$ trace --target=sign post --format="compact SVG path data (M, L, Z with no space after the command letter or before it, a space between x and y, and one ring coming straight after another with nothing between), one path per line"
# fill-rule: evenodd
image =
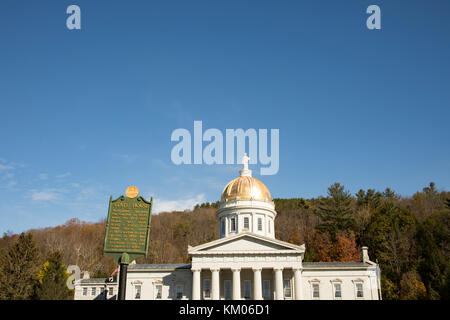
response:
M142 256L146 256L148 251L151 217L151 213L153 198L149 201L145 200L142 196L138 197L139 191L136 186L127 187L126 196L121 196L115 200L110 197L105 237L103 252L117 260L120 266L119 279L119 289L118 300L126 300L126 289L127 267L130 262Z

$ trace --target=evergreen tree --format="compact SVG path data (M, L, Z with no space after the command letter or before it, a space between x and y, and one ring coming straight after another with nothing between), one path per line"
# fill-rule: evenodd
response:
M450 241L450 215L446 212L442 212L429 217L419 226L417 234L417 242L419 246L419 252L420 262L418 270L427 289L428 299L437 299L449 296L449 285L450 259L447 248Z
M399 197L394 191L389 188L386 188L384 192L383 193L384 198L392 200L397 199L399 199Z
M355 221L352 208L352 198L350 192L346 191L340 183L335 183L328 188L328 198L322 198L319 203L317 213L321 219L321 224L317 227L320 231L328 233L331 237L331 241L336 241L336 237L339 232L347 233L353 230L355 225Z
M22 233L14 244L8 250L4 250L0 259L0 299L11 300L24 300L34 298L36 286L38 282L38 264L39 258L38 251L31 235L29 234Z
M62 255L58 252L52 252L48 254L47 260L39 273L39 285L37 289L37 298L40 300L69 300L73 299L73 291L68 288L66 283L69 275L66 271L66 266L62 262Z
M430 182L428 187L423 188L423 192L428 195L433 196L437 195L437 191L435 187L435 183L434 182Z
M378 259L383 271L382 273L385 278L386 287L382 285L383 297L389 297L394 298L399 294L400 282L404 273L414 268L414 264L417 260L416 258L414 236L416 232L417 221L414 215L410 211L397 207L393 201L387 200L373 215L365 233L363 241L371 250L372 254L372 259Z

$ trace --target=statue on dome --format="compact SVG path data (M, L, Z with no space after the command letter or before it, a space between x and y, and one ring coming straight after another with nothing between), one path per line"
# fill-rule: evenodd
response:
M250 159L251 158L247 156L247 153L244 153L242 160L242 163L244 167L243 169L246 170L248 170L248 164Z

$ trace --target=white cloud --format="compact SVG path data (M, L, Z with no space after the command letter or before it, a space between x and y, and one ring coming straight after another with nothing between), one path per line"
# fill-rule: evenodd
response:
M13 169L13 167L9 165L0 164L0 172L3 171Z
M60 193L55 189L49 189L47 190L39 191L35 190L31 190L31 199L34 201L49 201L56 200L60 197Z
M67 177L71 175L71 172L67 172L56 176L56 178L63 178Z
M7 185L7 188L10 189L17 185L17 181L14 180L10 180Z
M14 177L14 173L8 172L9 173L5 173L1 178L1 180L8 180L13 178Z
M17 165L13 163L9 162L9 163L4 159L0 159L0 171L0 188L5 188L9 190L14 190L14 188L17 184L17 181L13 180L15 176L14 170L15 171Z
M137 155L123 154L116 154L115 156L119 158L127 164L133 163L137 159Z
M38 175L39 179L42 180L47 180L48 178L48 174L46 173L42 173Z
M151 210L155 213L165 212L172 211L183 211L187 209L192 210L195 205L201 203L205 202L205 194L201 194L193 198L191 198L176 200L166 200L158 198L154 199L153 210Z

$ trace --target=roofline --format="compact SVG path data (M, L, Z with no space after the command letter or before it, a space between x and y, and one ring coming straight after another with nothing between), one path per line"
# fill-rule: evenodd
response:
M204 251L190 253L196 255L227 255L231 254L236 255L249 255L247 254L256 255L260 254L269 255L278 255L283 254L296 255L304 253L301 251L287 250L265 251L244 251L240 250L242 251L224 251L202 252Z
M128 272L136 272L153 271L161 272L170 271L191 271L191 267L187 268L140 268L128 269Z
M167 271L180 271L189 270L190 272L192 265L190 264L165 264L166 267L155 267L159 264L152 266L152 264L148 264L149 267L139 268L134 267L128 268L129 273L130 272L149 271L162 271L160 272ZM135 264L136 266L139 265L143 266L147 264ZM164 264L162 264L159 266L164 265Z
M304 271L315 270L346 270L350 269L355 270L361 270L374 269L375 265L370 264L366 263L362 263L360 265L356 265L359 262L355 262L355 265L349 265L344 262L340 265L339 266L339 262L321 262L317 264L314 264L314 262L311 264L307 262L303 262L302 264L302 268Z
M258 239L262 240L283 246L285 246L299 251L303 253L305 250L305 246L304 244L300 246L296 245L276 239L263 236L248 231L244 231L232 236L225 237L202 244L194 247L188 246L188 253L191 254L199 253L198 251L206 248L237 239L245 236L249 236ZM237 251L233 251L233 253L235 252Z

